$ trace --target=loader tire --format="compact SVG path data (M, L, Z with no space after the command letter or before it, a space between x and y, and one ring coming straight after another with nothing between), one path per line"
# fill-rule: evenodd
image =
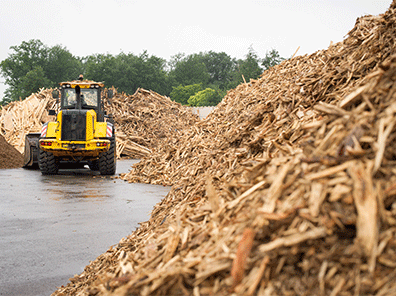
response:
M59 163L57 159L52 153L44 151L40 149L39 152L39 157L38 161L39 167L40 170L43 175L55 175L58 173L59 167Z
M116 154L115 150L116 144L115 139L111 139L110 142L110 149L106 152L101 154L99 158L98 165L99 170L101 175L114 175L116 171Z
M95 171L99 171L99 161L97 160L93 160L95 161L89 161L88 165L90 169L90 170Z

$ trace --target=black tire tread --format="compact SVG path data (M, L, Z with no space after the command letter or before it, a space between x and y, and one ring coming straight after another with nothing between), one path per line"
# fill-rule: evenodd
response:
M103 153L99 156L98 167L101 175L114 175L116 171L116 157L115 150L116 144L115 139L111 139L110 142L110 147L108 151L104 153Z
M95 171L99 171L99 160L93 160L95 161L90 161L88 164L88 165L90 169L90 170Z
M39 167L40 170L43 175L55 175L58 173L59 167L59 163L55 156L52 153L44 151L40 149L39 152L39 157L38 161Z

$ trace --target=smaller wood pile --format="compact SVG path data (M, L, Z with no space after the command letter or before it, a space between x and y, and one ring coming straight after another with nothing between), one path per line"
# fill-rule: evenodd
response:
M116 130L118 138L117 150L118 156L123 155L133 158L140 158L148 155L159 147L168 145L173 142L177 141L183 130L193 125L200 120L198 116L194 115L191 110L171 100L167 97L160 95L154 91L150 91L139 88L133 95L127 95L124 93L118 93L110 100L107 99L105 104L108 114L112 114L116 126Z
M56 102L52 97L52 89L42 89L38 92L31 95L23 101L15 101L1 108L0 113L0 134L3 135L7 142L16 148L20 153L24 153L25 135L32 132L40 132L42 124L48 121L52 118L48 114L47 110L55 108Z

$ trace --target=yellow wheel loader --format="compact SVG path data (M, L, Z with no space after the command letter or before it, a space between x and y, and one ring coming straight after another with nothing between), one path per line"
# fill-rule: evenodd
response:
M114 175L116 170L116 142L114 126L111 119L103 109L103 104L101 95L104 83L84 80L81 74L78 80L60 83L59 90L54 90L53 96L58 102L60 93L60 110L57 115L55 110L49 110L49 115L56 115L56 121L45 123L42 127L41 133L30 133L25 138L24 167L31 167L37 164L42 174L47 175L57 174L60 165L75 166L82 166L87 164L91 170L99 171L101 175ZM112 90L108 90L108 99L113 96Z

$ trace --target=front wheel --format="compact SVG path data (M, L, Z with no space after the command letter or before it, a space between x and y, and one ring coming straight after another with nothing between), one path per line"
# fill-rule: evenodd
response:
M90 161L89 160L88 165L90 169L90 170L95 171L99 171L99 160L93 160L95 161Z
M116 171L116 144L115 139L111 139L110 142L110 149L106 152L101 154L98 161L98 167L101 175L114 175Z
M59 167L59 162L58 160L52 153L44 151L40 149L39 153L39 157L38 161L39 167L40 170L43 175L55 175L58 173Z

